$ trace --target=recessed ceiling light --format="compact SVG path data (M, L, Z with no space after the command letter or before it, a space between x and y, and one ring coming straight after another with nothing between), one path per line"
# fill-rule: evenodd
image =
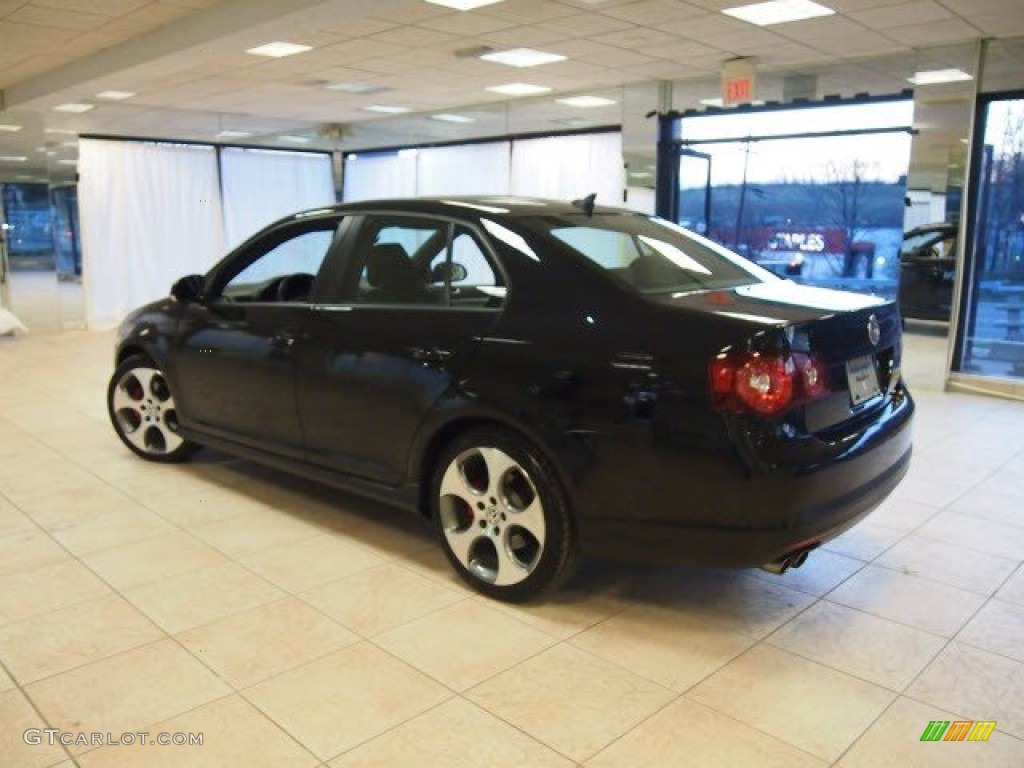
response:
M429 119L437 121L463 124L476 122L475 118L463 115L447 113L443 113L441 114L431 115Z
M550 53L528 48L517 48L508 50L491 52L479 56L481 60L517 67L530 67L567 60L567 57L559 54Z
M0 162L13 163L21 163L26 162L28 158L25 156L0 156Z
M65 159L57 160L58 164L72 166L77 165L77 160Z
M92 110L95 105L84 103L77 103L73 102L59 105L52 107L54 111L79 114Z
M341 82L337 83L330 83L325 86L328 90L336 91L353 94L360 94L364 95L387 91L392 89L387 87L368 82Z
M503 85L488 87L486 90L496 93L507 95L530 95L550 92L552 88L525 83L509 83Z
M309 143L312 139L310 137L295 135L282 135L278 136L279 140L288 142L292 143L303 144Z
M722 13L759 26L766 26L803 20L813 18L834 15L834 10L809 0L771 0L773 1L746 5L731 8L723 9Z
M721 97L715 97L711 98L701 99L699 103L705 106L714 107L723 107L723 101Z
M66 142L61 142L61 146L68 148L77 148L79 142L75 141L64 141Z
M216 134L217 138L243 138L252 136L252 133L245 131L227 129L220 131Z
M67 135L77 135L77 132L73 130L56 128L47 128L43 130L45 133Z
M616 101L608 98L592 96L578 96L555 100L560 104L580 108L590 108L614 105Z
M245 52L249 54L276 58L280 58L306 52L312 50L312 46L278 41L266 44L245 50Z
M136 93L132 92L113 90L106 90L96 94L96 97L102 99L115 101L128 99L137 95Z
M364 111L368 111L387 114L402 114L410 111L410 109L406 107L389 105L370 105L362 108Z
M972 76L959 69L951 68L952 69L930 70L917 72L907 80L915 85L929 85L956 82L969 81L973 79Z
M18 125L10 124L0 124L0 132L16 132L22 130L22 126Z
M503 1L501 0L426 0L426 2L462 11L466 11Z

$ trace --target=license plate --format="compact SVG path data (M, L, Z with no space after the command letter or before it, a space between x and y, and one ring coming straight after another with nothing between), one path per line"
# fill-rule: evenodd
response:
M880 394L880 390L877 372L872 355L852 359L846 363L846 368L851 401L853 405L857 405Z

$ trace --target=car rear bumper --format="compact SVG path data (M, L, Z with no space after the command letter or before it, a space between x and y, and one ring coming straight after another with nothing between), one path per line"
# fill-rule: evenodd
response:
M680 509L674 517L662 514L655 519L608 517L590 518L581 525L581 545L584 553L620 559L730 567L759 566L817 546L843 533L868 515L892 492L908 471L912 452L911 427L914 404L908 394L901 402L890 405L884 415L851 442L859 444L844 455L802 470L777 470L752 478L738 478L720 493L719 520L727 523L716 525L714 514L693 515L690 510ZM665 497L684 500L696 498L695 490L684 486L693 479L680 472L680 480L668 480L658 491ZM710 473L708 483L723 482Z

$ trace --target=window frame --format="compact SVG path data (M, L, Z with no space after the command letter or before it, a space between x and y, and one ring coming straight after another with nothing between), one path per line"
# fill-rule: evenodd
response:
M345 239L351 224L351 216L334 214L308 219L293 219L264 230L256 234L240 246L213 269L207 276L204 293L212 304L227 304L244 307L289 306L312 306L316 304L324 283L328 279L335 256ZM331 232L333 238L317 271L308 301L234 301L224 296L223 292L233 279L286 242L318 231Z
M428 311L437 310L461 312L478 312L501 313L507 306L513 291L508 272L486 234L474 221L440 213L429 213L386 208L351 212L346 218L350 222L341 244L336 273L326 280L315 304L325 309L334 308L344 310L360 309L377 310ZM450 302L451 280L447 279L444 284L442 294L444 303L430 304L415 304L375 302L363 302L351 297L342 297L351 284L358 284L358 277L353 281L354 260L357 244L369 220L384 217L392 217L402 219L422 219L443 224L446 231L445 239L446 263L451 263L452 257L453 233L461 226L477 241L484 256L503 285L505 294L499 307L472 306L453 306ZM358 266L359 274L366 264L362 264Z

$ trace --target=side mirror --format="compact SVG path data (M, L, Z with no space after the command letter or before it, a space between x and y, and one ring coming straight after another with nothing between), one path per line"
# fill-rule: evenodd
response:
M445 262L437 265L433 268L431 276L431 281L435 283L442 283L448 281L452 283L460 282L464 280L468 277L468 272L464 265L457 262Z
M178 301L184 303L199 302L203 299L204 278L200 275L188 275L176 281L172 287L171 292L172 297Z

